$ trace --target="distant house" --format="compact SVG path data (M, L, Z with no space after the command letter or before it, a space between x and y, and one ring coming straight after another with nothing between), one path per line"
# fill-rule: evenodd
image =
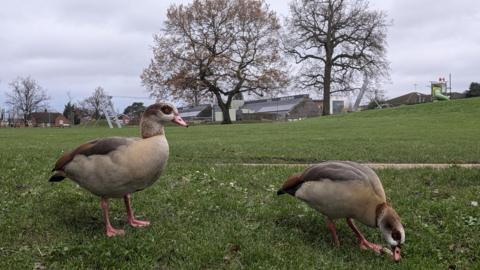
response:
M9 119L8 122L8 126L10 127L21 128L25 127L25 124L24 119L15 118L13 119Z
M309 117L320 116L321 111L315 102L310 98L308 94L303 95L298 95L275 98L257 100L247 101L240 107L241 115L241 120L258 120L262 119L277 120L297 119Z
M124 125L128 125L130 123L131 119L129 115L123 114L119 114L117 117L123 126Z
M20 118L13 118L7 117L9 118L4 118L4 119L0 121L0 127L25 127L24 119Z
M212 106L209 104L203 104L201 105L185 107L178 108L181 117L185 120L194 121L192 120L211 121L212 117Z
M431 95L428 95L417 92L410 92L410 93L385 101L386 104L393 107L403 105L410 105L422 103L431 102Z
M60 113L50 112L44 111L46 112L36 112L31 114L30 117L30 121L32 126L37 127L48 127L52 126L57 127L61 127L70 126L70 121L64 116Z
M451 99L462 99L466 98L466 93L464 92L465 93L454 92L450 92L452 93L447 93L448 97L449 95Z
M315 99L313 101L315 104L319 109L322 114L323 111L323 100Z
M291 120L319 116L321 115L323 105L321 100L312 100L307 93L306 94L296 95L274 98L251 100L233 99L229 111L230 118L232 122L246 120ZM212 117L212 109L210 105L200 105L188 107L179 108L180 115L187 120L195 119L200 120ZM331 106L332 113L338 113L345 112L347 107L348 103L343 97L332 97ZM213 105L213 117L215 122L223 122L223 113L218 105Z
M252 120L287 120L298 119L317 116L321 115L321 110L317 104L310 98L308 94L303 94L301 95L287 96L283 97L243 101L245 100L233 100L229 112L231 121ZM214 119L217 123L223 121L223 114L218 105L214 105Z
M350 105L349 100L342 96L336 96L332 95L330 98L330 114L336 114L343 113L349 111L350 111ZM321 112L323 112L323 100L313 100Z
M232 122L234 122L240 120L240 113L241 115L240 107L246 102L243 100L238 100L234 99L231 101L231 105L229 111L230 118ZM214 121L217 122L222 122L223 120L223 113L221 109L218 105L214 105L213 107Z

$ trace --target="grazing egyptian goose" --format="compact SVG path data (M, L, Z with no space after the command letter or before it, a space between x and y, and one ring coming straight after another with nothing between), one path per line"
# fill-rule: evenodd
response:
M162 173L166 165L169 154L169 146L164 133L164 123L172 122L185 127L189 127L180 116L174 105L164 102L151 105L143 113L140 125L142 138L112 137L93 140L79 146L74 150L61 156L56 163L49 181L54 182L60 181L67 177L94 194L101 197L101 206L103 213L106 233L108 237L125 234L123 230L113 228L109 219L108 198L123 198L126 206L128 223L133 227L143 227L148 226L150 222L134 219L130 198L131 193L145 189L154 183Z
M344 161L328 161L308 167L304 172L292 175L277 192L278 196L286 193L298 198L327 217L326 222L332 235L335 246L340 246L333 219L345 218L349 226L355 234L362 249L371 249L380 254L384 252L392 254L390 250L369 242L355 226L352 218L370 227L378 227L393 251L393 259L397 262L401 259L400 249L405 239L405 233L398 214L386 201L385 193L379 178L373 170L363 165L354 162Z

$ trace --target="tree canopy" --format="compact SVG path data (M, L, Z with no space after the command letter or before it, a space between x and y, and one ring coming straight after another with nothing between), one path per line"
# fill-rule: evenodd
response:
M140 119L141 116L146 109L143 102L133 102L133 103L125 108L123 113L130 116L135 118Z
M196 99L210 99L214 96L223 114L223 123L231 123L229 111L233 97L237 94L245 92L261 96L265 94L272 94L284 89L288 81L284 62L280 48L279 23L276 14L261 0L195 0L189 5L173 5L169 8L163 29L154 38L153 59L141 76L143 83L153 96L160 97L170 96L179 99L190 101Z
M472 82L469 87L469 89L466 93L466 96L469 97L476 97L480 96L480 83L474 82Z
M64 109L63 114L66 118L70 120L72 124L76 125L80 123L81 112L77 106L70 101L68 103L64 105Z

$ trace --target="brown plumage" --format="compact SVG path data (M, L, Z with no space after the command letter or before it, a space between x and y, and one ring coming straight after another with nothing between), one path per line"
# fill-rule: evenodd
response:
M404 240L404 230L399 217L393 208L387 204L385 193L380 180L374 171L363 165L348 161L328 161L308 167L304 172L295 174L289 177L278 191L278 195L287 193L300 199L327 217L327 224L332 234L335 244L339 245L333 220L340 218L346 218L349 225L356 234L362 248L370 248L379 253L383 251L382 247L368 242L354 225L351 219L355 219L366 225L373 227L379 227L384 237L398 255L394 258L397 262L400 257L400 246Z
M102 207L104 214L107 235L111 236L124 233L123 231L114 229L108 219L108 198L124 198L127 208L128 220L131 225L136 227L148 225L148 222L136 220L133 216L130 204L130 194L148 187L154 183L162 173L166 165L169 154L169 147L164 132L163 124L167 122L173 122L182 126L188 126L180 117L177 109L170 103L160 103L149 106L143 114L141 122L141 138L112 137L93 140L79 146L72 151L64 154L56 162L53 170L53 174L49 181L56 182L60 181L67 177L71 179L87 190L102 198Z
M130 142L127 139L119 137L114 137L110 138L99 139L93 140L79 146L71 152L67 152L58 159L52 171L59 171L63 172L65 166L70 162L78 155L88 156L95 155L104 155L116 150L119 146L126 145ZM52 181L57 181L59 180L52 179L55 175L49 180Z

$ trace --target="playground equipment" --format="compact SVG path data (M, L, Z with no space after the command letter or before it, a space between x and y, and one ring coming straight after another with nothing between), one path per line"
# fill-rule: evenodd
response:
M102 107L102 111L107 121L110 128L114 128L112 122L115 122L116 126L120 129L122 127L120 122L114 109L113 104L111 100L112 98L111 96L107 96L104 100L103 99L101 105Z
M431 91L432 101L444 100L448 100L451 98L445 94L447 94L447 83L445 79L446 78L439 78L439 80L437 81L432 81L431 84Z
M115 111L112 99L123 99L136 100L144 102L147 101L147 102L151 101L151 97L129 96L106 96L103 100L102 98L101 106L101 110L110 128L114 128L115 123L118 128L122 128L122 124L118 117L118 112Z
M358 111L361 102L369 84L369 79L367 74L365 71L363 78L363 82L359 93L353 106L352 110L354 111ZM377 104L378 106L378 103L375 99L375 101Z

